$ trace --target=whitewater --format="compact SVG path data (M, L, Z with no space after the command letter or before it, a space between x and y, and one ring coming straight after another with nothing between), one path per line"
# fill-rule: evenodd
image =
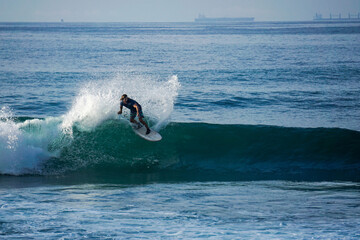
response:
M72 145L80 141L86 133L98 131L112 120L114 129L120 128L118 135L112 141L119 143L121 139L128 137L129 127L127 113L123 118L117 115L120 102L120 96L125 92L141 102L148 120L155 130L159 130L166 125L173 108L180 85L176 76L171 76L168 81L160 82L139 76L125 77L117 75L113 80L105 82L89 82L81 89L75 98L69 111L60 117L36 118L14 118L13 114L8 107L2 107L1 112L1 145L0 154L1 158L0 173L5 174L45 174L41 166L46 164L52 159L67 158L67 155L62 156L62 152L69 147L76 148L78 152L84 154L90 151L96 151L88 145L89 140L85 139L81 143L81 147ZM92 162L80 157L78 165L74 166L74 170ZM144 90L137 87L141 85L149 86ZM125 83L131 77L131 84ZM94 139L101 144L102 139ZM121 148L116 151L122 152ZM106 159L106 155L101 158ZM65 170L57 169L62 172ZM73 135L76 130L76 136Z
M151 239L358 239L360 234L357 224L360 218L360 110L360 23L296 22L256 22L236 24L172 23L0 23L0 239L78 239L82 238L109 239L137 238ZM128 121L129 111L119 117L119 99L123 93L140 103L147 121L164 138L158 143L149 142L135 135Z

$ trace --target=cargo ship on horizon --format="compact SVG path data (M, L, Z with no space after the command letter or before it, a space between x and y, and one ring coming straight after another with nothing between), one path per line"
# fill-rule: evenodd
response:
M347 22L356 22L360 21L360 12L357 14L350 14L350 13L345 17L344 17L340 14L334 14L330 13L328 18L322 16L322 14L316 13L313 19L315 21L332 21Z

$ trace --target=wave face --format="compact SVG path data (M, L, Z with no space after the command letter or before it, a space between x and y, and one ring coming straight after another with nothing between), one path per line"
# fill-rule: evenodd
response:
M155 143L146 141L135 135L126 120L112 119L105 120L89 130L77 124L72 125L71 134L62 132L60 126L64 125L64 118L35 119L19 118L11 121L1 121L2 129L7 128L8 137L1 139L1 149L0 168L1 174L12 174L16 175L29 174L54 175L78 174L82 173L88 176L94 173L106 176L110 175L114 176L128 174L157 174L169 180L181 179L232 180L266 179L331 180L329 179L360 181L360 132L342 129L315 128L288 128L269 126L226 125L199 123L171 123L159 129L164 139Z

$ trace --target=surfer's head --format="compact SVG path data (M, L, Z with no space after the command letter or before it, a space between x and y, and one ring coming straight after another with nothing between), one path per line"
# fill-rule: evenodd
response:
M125 100L126 101L128 97L127 96L126 94L123 94L120 99L120 101L124 101Z

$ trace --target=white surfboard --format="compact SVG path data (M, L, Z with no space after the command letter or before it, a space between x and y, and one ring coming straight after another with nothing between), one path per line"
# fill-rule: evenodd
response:
M162 137L159 133L152 129L151 128L151 132L148 134L146 134L146 130L148 130L142 124L141 127L137 126L132 124L132 128L135 133L139 136L149 141L159 141L163 138Z

